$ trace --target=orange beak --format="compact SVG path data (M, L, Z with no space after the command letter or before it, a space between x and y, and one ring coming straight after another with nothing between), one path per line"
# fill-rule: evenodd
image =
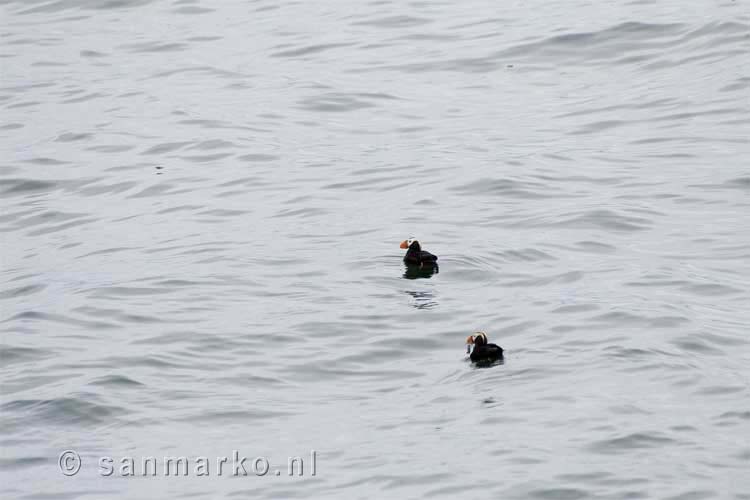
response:
M473 335L471 335L467 337L466 342L468 344L474 344L474 340Z
M408 240L405 240L401 242L400 247L402 249L407 249L409 247L408 242Z

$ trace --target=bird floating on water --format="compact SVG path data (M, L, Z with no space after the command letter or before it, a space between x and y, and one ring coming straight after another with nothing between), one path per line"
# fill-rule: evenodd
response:
M503 348L495 344L488 343L487 337L484 332L476 332L466 338L467 349L467 354L470 354L471 361L475 363L490 363L502 360L503 358Z
M407 249L406 255L405 255L403 260L407 265L428 266L437 266L438 257L431 253L421 249L420 243L415 239L411 238L401 242L400 247L402 249Z

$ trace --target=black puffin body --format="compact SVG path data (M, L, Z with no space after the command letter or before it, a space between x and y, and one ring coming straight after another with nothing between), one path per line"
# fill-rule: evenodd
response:
M467 353L471 350L470 358L473 363L490 363L502 360L503 358L503 348L495 344L488 343L487 336L482 332L478 332L469 336L466 341L467 345Z
M422 250L418 240L406 240L401 243L400 248L407 249L407 252L403 259L405 263L409 265L428 266L437 266L438 257L429 252Z

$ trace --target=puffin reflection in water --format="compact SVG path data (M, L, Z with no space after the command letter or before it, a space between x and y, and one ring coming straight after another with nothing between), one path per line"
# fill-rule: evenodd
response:
M408 279L431 278L435 274L439 273L439 269L437 264L427 265L411 265L407 264L405 270L403 274L403 278Z
M485 365L494 363L503 360L503 348L495 344L488 343L487 337L484 332L477 332L467 337L466 341L467 347L467 354L470 354L470 358L472 362Z
M439 272L437 261L438 257L431 253L421 249L421 245L416 239L410 238L400 243L400 248L407 250L403 260L407 267L403 277L407 279L429 278L434 274Z

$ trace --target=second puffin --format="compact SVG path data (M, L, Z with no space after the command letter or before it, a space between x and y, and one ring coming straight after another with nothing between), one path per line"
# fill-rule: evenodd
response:
M467 337L466 341L467 347L467 355L470 351L470 358L472 362L480 364L491 363L503 360L503 348L495 344L489 343L486 334L483 332L477 332Z
M400 243L400 249L407 249L407 252L403 259L405 263L409 265L428 266L436 266L438 258L436 255L421 249L420 243L416 240L411 238Z

